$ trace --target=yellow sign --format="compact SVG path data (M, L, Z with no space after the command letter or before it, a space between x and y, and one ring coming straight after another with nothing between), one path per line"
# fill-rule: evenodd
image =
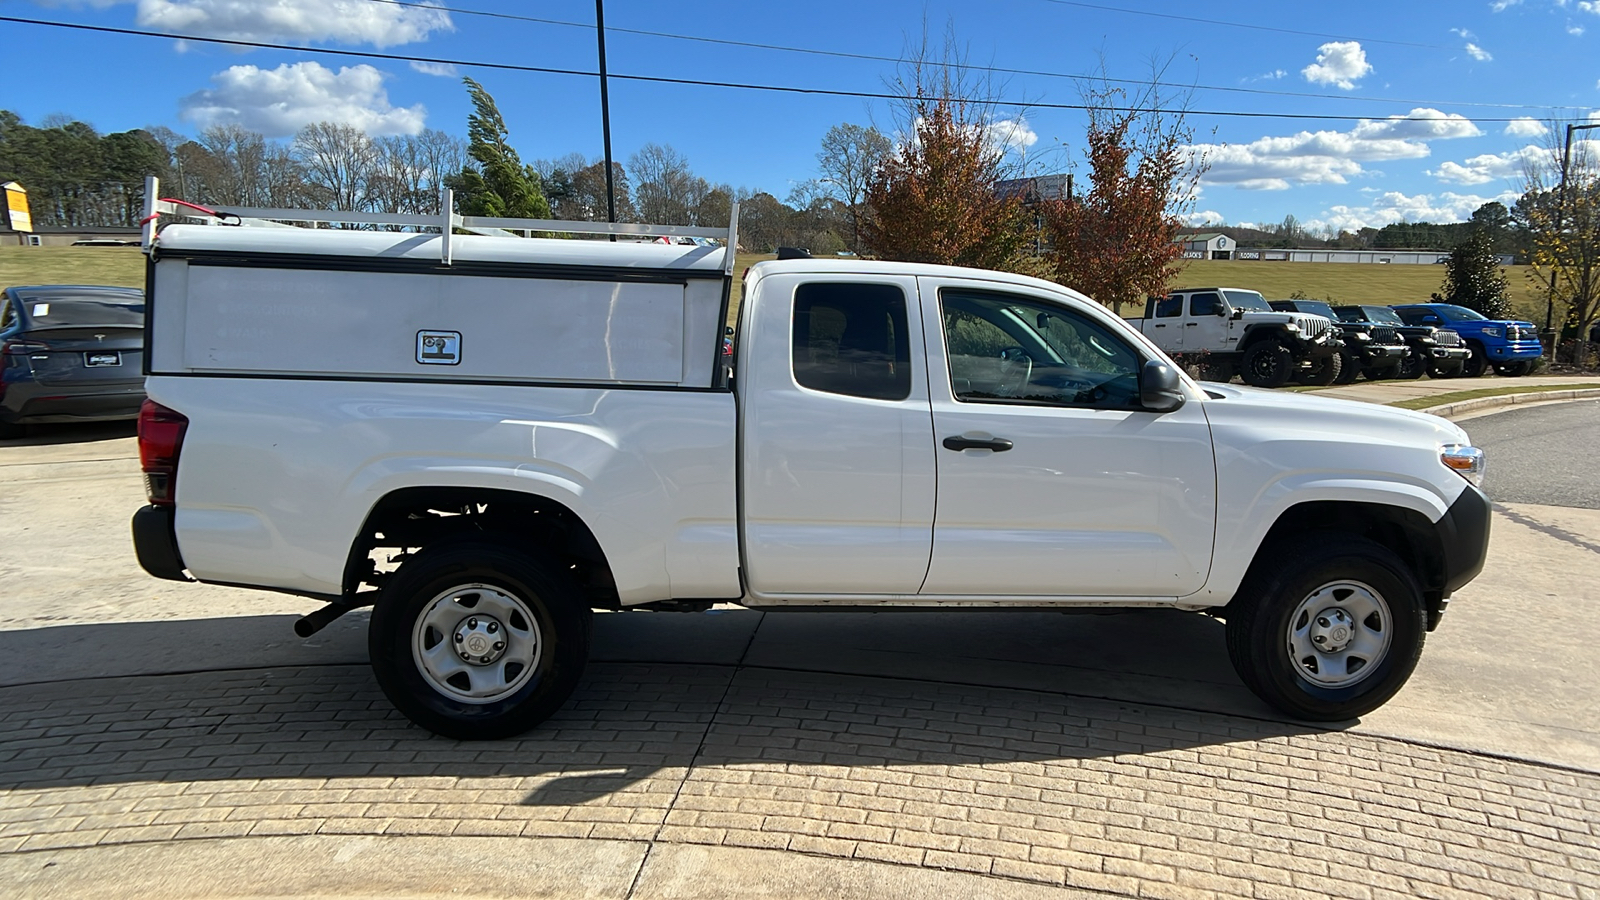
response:
M28 204L26 190L19 184L15 182L8 182L0 186L4 189L6 196L6 205L8 222L12 230L23 232L33 232L31 217Z

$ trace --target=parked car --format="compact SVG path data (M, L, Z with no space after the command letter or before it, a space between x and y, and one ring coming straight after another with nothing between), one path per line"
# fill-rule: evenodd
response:
M136 418L144 396L143 354L144 298L140 290L105 286L53 285L12 287L0 292L0 437L17 437L26 424L100 421Z
M1375 329L1393 330L1404 343L1408 351L1392 378L1415 379L1426 373L1433 378L1457 377L1471 357L1471 352L1457 332L1431 325L1409 325L1390 307L1375 305L1341 305L1333 309L1342 322L1367 324Z
M696 610L724 602L771 610L1173 608L1225 616L1227 652L1246 686L1295 719L1344 721L1379 706L1405 683L1450 597L1482 569L1491 526L1480 452L1454 422L1368 403L1191 382L1151 340L1091 299L1057 284L1004 272L898 262L800 258L756 263L744 278L732 367L718 363L735 258L677 246L464 235L169 225L151 245L150 397L141 414L140 449L150 503L134 515L134 548L155 576L277 589L328 601L295 627L304 636L353 608L373 605L368 644L378 685L413 722L454 738L500 738L534 726L562 706L585 668L592 609ZM1282 330L1332 329L1324 317L1269 311L1257 314ZM442 218L440 232L474 221Z
M1300 312L1329 317L1341 340L1334 384L1349 384L1363 374L1373 379L1392 376L1398 365L1408 353L1408 348L1402 340L1388 328L1376 329L1363 322L1344 322L1339 320L1332 307L1324 301L1300 300L1276 300L1270 302L1274 310Z
M1543 354L1543 348L1534 325L1530 322L1509 320L1490 320L1478 312L1458 305L1439 303L1393 305L1394 311L1408 324L1448 328L1459 333L1471 353L1460 373L1466 377L1478 377L1491 367L1498 374L1508 376L1525 375Z
M1166 352L1184 360L1202 360L1202 379L1226 383L1237 370L1247 385L1276 388L1293 379L1309 384L1330 384L1335 379L1338 363L1332 361L1341 344L1329 318L1319 315L1274 311L1259 292L1244 289L1207 287L1174 289L1164 298L1149 298L1143 317L1127 321Z

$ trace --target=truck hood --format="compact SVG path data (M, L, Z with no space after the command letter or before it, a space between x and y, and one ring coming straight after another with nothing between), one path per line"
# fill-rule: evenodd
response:
M1282 434L1293 430L1303 437L1315 436L1337 441L1411 446L1431 449L1443 444L1470 443L1467 433L1456 424L1437 416L1378 404L1298 393L1210 383L1203 386L1209 397L1205 405L1208 419L1214 426L1225 425L1259 426Z
M1265 312L1248 310L1243 313L1242 321L1247 325L1270 324L1294 324L1306 338L1314 338L1331 327L1331 321L1325 317L1313 314L1294 312Z

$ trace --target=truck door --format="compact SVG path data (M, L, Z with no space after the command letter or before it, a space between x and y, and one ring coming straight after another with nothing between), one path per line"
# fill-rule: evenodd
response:
M1154 305L1153 315L1146 320L1145 335L1164 351L1170 354L1184 351L1185 333L1183 314L1185 297L1179 293L1152 301Z
M1175 597L1201 589L1209 573L1216 513L1215 469L1210 433L1200 402L1161 415L1138 406L1138 371L1145 357L1104 315L1041 291L955 280L923 278L919 279L929 348L929 380L935 430L938 488L932 562L921 593L951 597Z
M916 595L926 574L931 546L935 482L932 431L923 335L915 277L819 274L773 274L759 280L745 312L739 366L742 453L741 491L744 562L747 588L758 602L805 602L803 595Z
M1189 295L1188 317L1185 322L1186 348L1191 353L1206 351L1214 353L1230 353L1236 351L1237 339L1227 307L1219 293L1213 290Z

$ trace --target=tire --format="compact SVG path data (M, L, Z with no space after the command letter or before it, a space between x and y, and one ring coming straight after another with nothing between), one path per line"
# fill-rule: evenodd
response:
M1299 384L1311 386L1325 386L1335 383L1342 372L1342 354L1334 353L1317 363L1314 368L1298 375Z
M1475 378L1482 376L1488 367L1488 361L1487 356L1482 346L1476 343L1468 343L1472 354L1463 364L1461 373L1462 377Z
M506 545L477 540L442 543L425 549L394 572L373 611L369 628L369 649L375 676L386 696L410 721L441 736L463 740L497 739L525 732L555 712L574 691L587 660L591 612L577 589L565 575ZM469 646L493 660L486 664L461 658ZM496 634L508 638L496 644Z
M1362 374L1369 381L1387 380L1395 378L1400 369L1399 365L1391 365L1383 367L1370 367L1363 370Z
M1263 701L1294 718L1311 721L1343 721L1362 716L1386 702L1405 684L1420 657L1426 633L1426 612L1420 586L1402 561L1387 548L1368 540L1337 533L1315 533L1293 538L1264 549L1227 609L1226 632L1229 656L1242 681ZM1334 642L1343 642L1337 653L1322 650Z
M1360 361L1357 355L1347 350L1341 350L1339 354L1341 361L1340 371L1334 383L1343 385L1353 383L1361 373Z
M1241 374L1245 383L1256 387L1273 388L1280 387L1288 381L1294 370L1294 360L1290 351L1276 340L1266 339L1251 346L1244 354Z
M1526 375L1531 368L1531 364L1527 361L1515 361L1506 363L1494 365L1494 370L1497 375L1508 377L1520 377Z
M1212 361L1199 364L1196 367L1197 371L1196 380L1220 383L1228 383L1234 376L1234 364L1230 361Z
M1452 365L1447 368L1442 367L1431 360L1426 364L1426 372L1429 378L1436 379L1447 379L1460 377L1462 373L1462 369L1461 365Z
M1413 380L1421 378L1425 372L1426 360L1419 350L1411 349L1396 369L1393 377L1404 380Z

